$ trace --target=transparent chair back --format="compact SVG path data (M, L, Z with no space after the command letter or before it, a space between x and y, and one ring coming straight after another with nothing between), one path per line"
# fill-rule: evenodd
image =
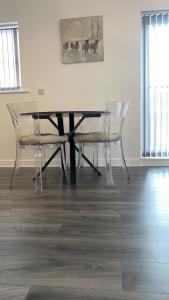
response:
M37 109L37 102L25 102L23 103L11 103L7 104L7 107L11 117L16 134L17 140L19 142L21 138L21 137L34 134L39 135L40 133L40 126L39 117ZM34 119L31 114L27 116L27 113L33 113L31 112L35 112L35 114L36 118Z
M116 101L106 101L105 104L105 110L110 113L109 114L105 114L104 118L103 131L109 135L109 134L114 133L119 135L119 137L121 137L123 125L124 120L129 106L129 104L128 102Z
M15 163L10 183L10 187L12 187L14 182L17 171L19 168L21 149L25 147L32 147L31 145L23 145L21 142L21 138L27 136L36 135L40 135L40 127L39 116L37 108L37 102L23 102L21 103L11 103L7 104L7 107L12 120L13 125L16 133L16 156ZM42 175L41 171L42 163L42 148L40 144L39 146L37 141L37 145L33 145L34 151L35 149L35 191L38 192L42 192ZM30 114L28 113L33 113L31 112L35 112L34 117ZM39 174L39 176L36 175Z

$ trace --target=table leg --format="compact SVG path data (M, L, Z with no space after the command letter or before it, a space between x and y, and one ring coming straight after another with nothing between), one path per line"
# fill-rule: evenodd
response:
M69 140L70 146L70 183L73 184L71 185L76 184L76 165L75 148L74 137L74 133L70 136ZM72 131L74 128L74 113L69 113L69 132L73 132Z
M64 135L64 130L63 115L61 114L56 114L56 115L58 122L58 127L59 135L62 136ZM65 173L64 167L63 164L62 157L61 159L62 169L63 173ZM64 149L65 157L66 157L65 147L64 145Z

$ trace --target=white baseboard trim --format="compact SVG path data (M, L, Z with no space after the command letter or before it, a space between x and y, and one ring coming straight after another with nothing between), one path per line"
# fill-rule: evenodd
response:
M126 160L127 165L132 167L133 166L141 166L139 167L144 166L169 166L169 159L142 159L130 158ZM120 166L121 164L120 160L113 160L112 163L112 165L115 165Z
M26 160L21 160L20 165L20 167L35 167L35 165L34 160L29 160L30 159ZM0 167L13 167L14 165L14 160L0 160ZM59 160L57 161L58 160L54 160L50 165L50 167L59 166Z
M127 165L131 167L138 166L162 166L169 167L169 159L146 159L132 158L128 158L127 160L126 158ZM0 167L13 167L14 165L14 160L7 160L3 159L5 160L0 160ZM28 160L21 160L21 167L34 167L34 160L26 159ZM121 163L119 159L118 158L112 160L112 166L121 166ZM59 160L55 159L50 165L50 167L54 167L59 166ZM104 161L105 160L101 159L99 161L99 166L104 166ZM87 164L84 165L87 166Z
M0 160L0 167L13 167L14 165L14 160ZM22 160L21 163L21 167L34 167L34 161L32 160Z
M130 158L126 159L127 166L131 167L138 166L142 167L143 166L167 166L165 167L169 166L169 159L145 159ZM113 167L114 166L121 166L121 162L120 159L116 158L118 159L113 159L111 162ZM103 159L98 161L100 166L104 166L104 160Z

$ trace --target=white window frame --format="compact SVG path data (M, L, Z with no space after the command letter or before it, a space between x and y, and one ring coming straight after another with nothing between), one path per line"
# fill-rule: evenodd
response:
M165 75L168 71L169 61L166 55L167 50L169 47L168 39L163 38L169 30L169 10L163 10L161 11L150 11L142 12L141 16L142 20L142 59L141 63L142 67L142 97L141 132L142 136L141 141L141 158L148 159L169 159L169 77ZM167 42L166 47L162 46L166 40ZM166 73L162 71L166 69ZM160 36L158 27L160 29ZM157 65L154 61L159 63ZM158 57L155 60L154 57Z
M0 93L7 92L17 92L21 91L21 79L20 58L19 37L19 31L18 22L14 22L10 23L0 23L0 36L1 40L0 47L1 47L0 52L1 56L0 71L1 76L0 81ZM11 46L10 49L8 48L9 42ZM5 33L4 35L3 33L3 29ZM11 57L12 55L12 59L11 61Z

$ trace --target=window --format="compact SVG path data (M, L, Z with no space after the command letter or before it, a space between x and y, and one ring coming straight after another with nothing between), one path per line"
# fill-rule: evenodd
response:
M142 157L159 157L169 157L169 11L156 11L154 12L147 12L142 14Z
M0 24L0 91L9 91L16 90L21 88L20 67L19 43L18 30L18 24L16 23L11 24L7 23L9 24Z

